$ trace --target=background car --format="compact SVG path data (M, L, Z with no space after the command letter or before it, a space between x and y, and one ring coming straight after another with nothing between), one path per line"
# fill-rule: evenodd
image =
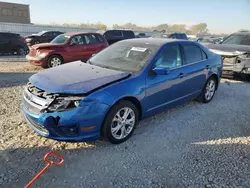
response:
M205 46L213 52L218 54L222 56L223 60L223 71L224 75L228 75L233 76L237 74L244 78L244 79L248 79L250 74L250 32L248 31L244 31L240 32L237 32L232 34L227 37L219 44L204 44Z
M168 38L177 39L181 39L188 40L188 38L186 34L184 33L180 33L174 32L176 33L156 33L152 35L152 38Z
M114 43L122 40L135 38L135 35L133 31L129 30L109 30L105 31L98 31L99 33L103 35L109 44L110 45Z
M25 36L25 40L28 46L31 46L35 44L51 42L54 38L61 34L63 34L62 32L56 31L43 31L39 32L39 33L27 36Z
M45 67L53 67L58 66L62 64L78 60L83 60L81 61L86 62L92 55L97 53L108 46L107 42L101 34L95 33L67 33L58 36L53 40L49 43L39 44L31 46L30 53L26 57L29 62L35 65L39 65Z
M28 47L25 42L23 38L18 34L12 33L0 32L0 55L12 55L16 54L19 55L25 55L27 54L29 50Z
M136 36L136 38L149 38L151 36L146 35L146 33L137 33Z
M30 82L25 89L23 96L23 109L24 115L30 127L43 136L60 140L71 140L80 141L98 139L101 135L109 141L116 144L123 142L131 136L140 119L153 115L166 109L193 99L198 99L205 103L210 102L213 98L220 81L222 65L221 57L211 52L199 43L182 40L150 39L132 39L120 41L103 50L91 58L86 64L81 62L76 62L42 71L29 78Z

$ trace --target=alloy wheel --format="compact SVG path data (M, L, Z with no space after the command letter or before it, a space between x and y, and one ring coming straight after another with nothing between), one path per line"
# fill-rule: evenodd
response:
M114 138L120 140L125 138L130 134L133 129L135 125L135 113L132 109L128 107L123 107L125 108L120 109L115 115L112 121L111 129L111 133Z
M205 97L207 101L211 100L213 97L215 93L216 85L215 81L212 79L210 80L209 80L206 86Z

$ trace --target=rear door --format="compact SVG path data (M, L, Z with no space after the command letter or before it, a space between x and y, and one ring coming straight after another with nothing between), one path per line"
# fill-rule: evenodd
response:
M83 61L87 61L88 59L92 57L92 55L96 54L97 53L103 49L107 46L104 42L104 40L96 34L85 34L83 35L84 39L86 46L85 44L85 49L83 53L82 54L82 59Z
M183 68L185 68L185 75L183 75L188 82L186 84L187 88L186 86L187 94L189 95L193 94L198 93L203 89L204 84L205 84L208 72L211 68L208 62L207 56L203 50L198 46L192 43L188 43L183 42L182 44L181 42L181 48L183 56Z

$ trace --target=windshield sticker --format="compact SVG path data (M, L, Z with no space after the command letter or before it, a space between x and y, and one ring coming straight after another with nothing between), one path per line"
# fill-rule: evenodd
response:
M136 47L132 47L131 50L134 51L144 52L148 49L146 48Z

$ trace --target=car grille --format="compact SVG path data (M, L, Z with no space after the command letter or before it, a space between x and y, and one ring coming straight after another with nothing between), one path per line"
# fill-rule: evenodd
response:
M23 107L29 112L37 115L45 111L47 108L53 101L56 95L54 94L49 93L38 88L29 83L25 89L23 93Z

